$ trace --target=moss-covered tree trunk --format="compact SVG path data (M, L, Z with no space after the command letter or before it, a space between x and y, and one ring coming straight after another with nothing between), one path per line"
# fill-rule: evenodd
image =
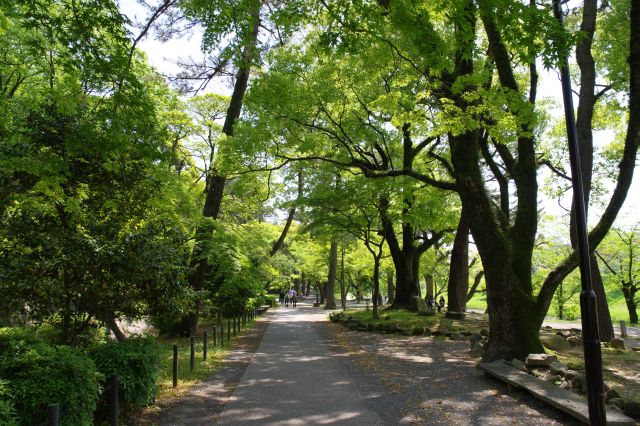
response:
M333 239L330 246L329 263L328 277L327 284L325 290L325 309L336 309L336 305L334 292L337 272L338 244L337 240Z
M467 295L469 286L469 258L468 254L469 238L469 223L464 207L461 213L451 254L448 287L448 299L447 310L451 312L462 312L466 310Z

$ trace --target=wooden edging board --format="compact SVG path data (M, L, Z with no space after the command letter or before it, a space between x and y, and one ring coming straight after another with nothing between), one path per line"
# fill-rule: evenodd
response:
M554 385L537 378L515 368L503 360L487 363L483 363L479 364L479 368L487 374L492 376L512 386L525 390L535 397L587 424L589 423L588 410L588 406L586 400L582 397L565 389L561 389ZM619 412L611 409L606 409L607 425L636 425L634 420Z

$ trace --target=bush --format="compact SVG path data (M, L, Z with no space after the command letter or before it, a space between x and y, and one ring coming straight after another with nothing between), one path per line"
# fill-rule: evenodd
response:
M32 331L16 328L0 328L0 376L7 380L5 384L19 418L19 424L28 425L43 424L46 420L46 406L55 402L59 404L61 422L66 425L91 425L100 389L99 383L101 376L90 359L82 352L71 347L50 345L38 340Z
M155 385L159 362L159 348L153 338L132 337L123 342L111 342L90 347L89 353L99 371L108 379L113 373L118 375L120 405L124 411L146 406L154 402L156 389ZM105 403L98 409L98 417L105 415L108 408L105 397Z
M10 383L9 381L0 379L0 424L7 426L18 426L18 417L12 399L9 385Z

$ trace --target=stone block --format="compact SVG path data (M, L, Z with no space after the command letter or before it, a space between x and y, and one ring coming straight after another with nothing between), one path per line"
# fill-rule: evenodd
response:
M481 343L477 342L472 346L471 351L471 357L475 358L479 358L483 356L484 354L484 347Z
M423 312L427 310L427 307L425 302L421 297L417 296L413 296L411 300L410 310L416 312Z
M568 341L562 336L555 334L550 335L544 335L540 336L540 340L545 347L554 351L562 352L570 349L570 345Z
M626 349L626 346L624 340L620 338L613 338L609 343L609 347L616 349Z
M551 355L544 353L546 354L530 354L526 357L525 361L525 365L529 368L548 368L553 362L558 361L557 357L555 355Z
M564 377L567 371L568 371L568 367L560 361L556 361L551 363L550 367L549 367L552 374L560 375Z

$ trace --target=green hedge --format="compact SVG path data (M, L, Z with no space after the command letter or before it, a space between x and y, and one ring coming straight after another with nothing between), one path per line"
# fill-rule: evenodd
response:
M99 372L107 379L113 374L117 374L119 383L119 397L121 410L125 411L150 405L154 402L156 389L155 383L159 364L159 348L153 338L141 338L133 337L123 342L110 342L91 347L89 353ZM106 402L109 398L103 398L104 402L98 410L98 418L104 417L108 406Z
M66 346L55 346L39 341L30 330L15 328L2 328L0 332L0 375L5 381L5 392L11 395L13 405L18 416L20 425L34 425L46 423L46 406L54 402L59 404L61 424L70 426L92 424L100 389L101 374L97 371L93 363L82 351Z
M13 402L13 400L10 389L10 381L0 379L0 425L9 426L18 426L18 417Z

